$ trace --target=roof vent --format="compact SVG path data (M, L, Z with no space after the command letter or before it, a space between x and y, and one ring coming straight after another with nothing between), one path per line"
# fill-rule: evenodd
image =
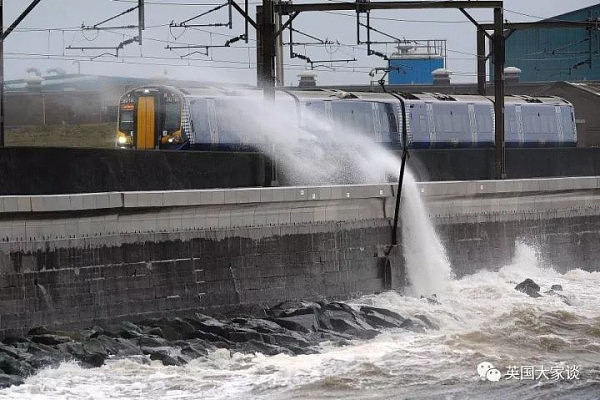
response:
M516 67L507 67L504 70L505 83L510 84L518 83L520 79L520 77L522 70Z
M303 72L297 75L300 79L299 80L298 87L316 87L316 74L312 72Z
M433 84L436 85L446 86L450 85L450 76L452 73L452 71L442 68L438 68L431 72L433 79Z

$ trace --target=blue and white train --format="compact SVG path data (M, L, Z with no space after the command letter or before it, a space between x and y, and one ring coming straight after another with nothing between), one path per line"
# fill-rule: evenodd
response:
M401 147L404 136L409 148L485 148L494 146L494 98L475 95L449 95L434 93L392 93L348 92L324 89L308 90L277 90L274 103L288 105L294 110L298 125L309 130L323 127L311 127L311 116L317 115L333 132L341 126L351 127L354 131L392 147ZM255 89L183 88L156 85L136 88L123 95L120 101L116 146L123 148L152 149L192 149L231 150L252 149L257 136L253 130L260 129L251 122L256 118L250 106L260 93ZM505 146L510 147L572 147L578 145L573 105L560 97L505 96Z

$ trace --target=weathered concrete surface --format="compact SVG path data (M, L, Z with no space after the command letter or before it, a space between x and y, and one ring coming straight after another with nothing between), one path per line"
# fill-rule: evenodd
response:
M545 265L564 271L576 268L588 270L600 270L600 191L600 181L598 177L581 177L577 178L554 178L522 180L453 182L423 183L419 185L421 194L427 203L431 219L436 224L438 233L445 244L454 271L459 276L483 269L496 269L510 262L515 254L515 243L520 242L533 246L537 251L541 262Z
M0 336L21 335L34 326L86 327L102 321L181 315L199 310L222 312L232 309L250 311L288 299L342 298L404 286L401 248L392 249L389 266L383 257L389 249L395 188L392 184L370 185L155 192L120 192L74 195L0 197ZM511 261L517 240L535 244L542 250L545 262L563 269L578 267L594 269L600 256L600 186L598 177L518 181L444 182L418 185L446 247L454 269L458 276L483 268L496 268Z
M370 186L220 190L161 192L140 192L42 196L14 196L1 198L0 244L0 335L19 335L36 325L83 327L106 321L190 313L202 308L220 312L234 307L251 309L294 298L341 298L403 286L401 260L397 251L392 252L390 267L381 261L391 237L390 220L387 211L392 189L390 185Z

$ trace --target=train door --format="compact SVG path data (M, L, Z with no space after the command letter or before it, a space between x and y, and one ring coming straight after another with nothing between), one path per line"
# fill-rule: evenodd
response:
M151 96L142 96L138 98L136 144L137 149L155 149L155 144L156 131L155 128L155 99Z

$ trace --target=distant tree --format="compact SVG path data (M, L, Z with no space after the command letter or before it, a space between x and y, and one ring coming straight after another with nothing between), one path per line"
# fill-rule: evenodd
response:
M38 68L34 67L28 67L26 71L27 73L34 76L41 77L41 72Z
M54 76L60 75L64 75L66 74L65 70L59 67L54 67L56 68L51 68L46 70L46 73L49 75L56 75Z

